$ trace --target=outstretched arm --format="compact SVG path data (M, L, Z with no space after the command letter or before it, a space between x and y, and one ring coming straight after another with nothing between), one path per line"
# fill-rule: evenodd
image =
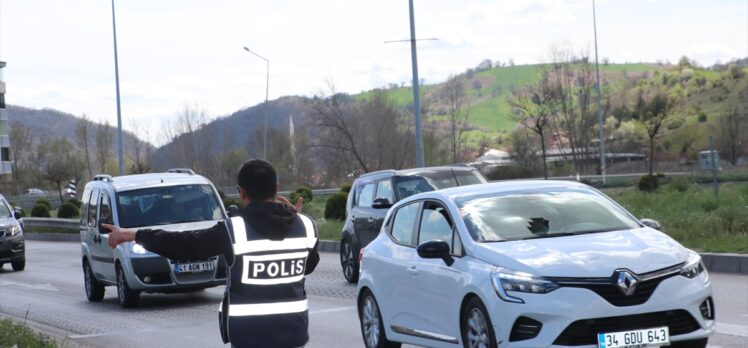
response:
M225 223L221 221L212 227L204 230L177 232L158 230L145 230L120 229L119 227L107 224L101 225L110 230L109 241L110 247L114 248L121 243L134 241L150 251L173 260L200 260L222 254L226 257L229 264L233 261L233 252L231 243Z

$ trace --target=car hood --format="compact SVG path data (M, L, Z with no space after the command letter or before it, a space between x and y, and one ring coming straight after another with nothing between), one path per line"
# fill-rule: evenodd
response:
M687 260L689 251L667 235L651 228L642 228L629 230L516 241L477 243L472 254L477 258L495 265L542 276L559 277L610 277L616 269L625 268L638 274L650 272L678 264Z
M4 228L8 227L12 225L16 225L19 223L15 219L10 217L6 217L4 218L0 217L0 228Z

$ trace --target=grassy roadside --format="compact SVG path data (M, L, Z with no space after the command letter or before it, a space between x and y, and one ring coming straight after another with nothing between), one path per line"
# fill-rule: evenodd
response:
M663 186L653 193L640 192L635 188L627 188L603 189L603 191L639 218L651 218L659 221L666 233L687 247L698 251L719 252L748 253L748 183L730 183L721 185L719 198L715 197L713 190L710 186L697 185L685 180L678 180Z
M344 222L343 221L334 219L330 220L324 218L324 213L325 205L329 196L315 196L311 202L305 202L303 209L303 213L313 218L318 229L319 239L337 241L340 239L340 234L342 230Z
M34 331L27 326L8 319L0 320L0 347L46 348L54 348L58 346L54 340L43 334Z

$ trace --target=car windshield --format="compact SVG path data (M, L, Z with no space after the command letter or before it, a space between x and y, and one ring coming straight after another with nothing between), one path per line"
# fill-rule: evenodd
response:
M452 187L486 183L485 179L475 171L470 171L460 170L456 171L450 170L433 170L418 173L417 175L401 177L396 184L396 188L401 199L420 193L441 189L451 188Z
M638 228L639 224L624 211L607 198L597 193L584 189L562 188L547 188L540 190L533 190L505 193L496 193L458 198L456 202L470 234L476 242L491 242L552 237Z
M119 212L119 222L121 226L127 228L182 223L223 219L221 207L210 185L182 185L178 186L159 187L119 192L117 196Z
M12 216L12 214L7 205L2 202L0 202L0 218L8 218Z

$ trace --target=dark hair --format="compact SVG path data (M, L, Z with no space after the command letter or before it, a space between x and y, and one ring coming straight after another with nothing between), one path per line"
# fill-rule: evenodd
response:
M276 172L270 163L259 159L253 159L244 163L240 169L237 180L239 186L245 190L248 196L251 201L264 201L274 197L277 192L277 177Z

